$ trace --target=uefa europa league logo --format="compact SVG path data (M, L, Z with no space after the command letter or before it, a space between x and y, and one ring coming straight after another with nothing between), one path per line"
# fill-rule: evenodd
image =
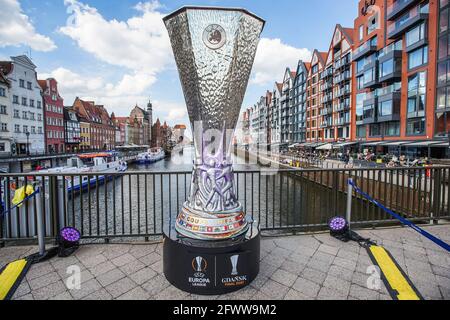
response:
M199 256L193 259L192 264L193 270L197 272L198 273L202 273L206 271L207 267L207 262L204 258Z
M232 271L231 275L233 276L237 276L238 275L238 271L237 267L238 265L239 255L235 255L230 258L232 266Z

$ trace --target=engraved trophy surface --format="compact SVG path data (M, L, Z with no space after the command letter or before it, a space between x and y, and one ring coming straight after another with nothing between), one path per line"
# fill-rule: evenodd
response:
M190 120L194 131L195 156L190 195L176 221L176 230L185 237L202 240L222 240L239 236L247 231L248 223L242 205L238 202L235 189L231 155L231 139L237 123L254 60L260 36L264 26L265 21L243 9L196 7L185 7L164 18L169 35L178 69ZM211 141L215 141L215 148L209 148Z

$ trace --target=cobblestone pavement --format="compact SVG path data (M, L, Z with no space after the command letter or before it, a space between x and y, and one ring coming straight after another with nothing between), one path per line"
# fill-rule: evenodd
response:
M166 280L163 273L161 244L147 245L85 245L73 256L65 259L55 258L47 262L33 266L14 296L17 300L42 299L54 299L61 300L70 299L192 299L273 300L292 299L296 300L315 299L362 299L378 300L391 299L382 282L379 290L368 289L368 281L373 284L366 272L372 264L365 250L354 243L342 243L326 234L309 235L274 238L264 238L262 245L260 275L250 286L236 293L223 296L203 297L187 294L171 286ZM410 229L398 228L359 231L361 235L376 240L390 251L421 293L427 299L450 299L450 254ZM20 257L26 256L36 251L36 247L9 247L0 249L0 266ZM67 272L69 266L78 266L81 271L81 288L77 290L67 290L66 283L69 276ZM450 242L450 225L426 227L429 231L445 241Z

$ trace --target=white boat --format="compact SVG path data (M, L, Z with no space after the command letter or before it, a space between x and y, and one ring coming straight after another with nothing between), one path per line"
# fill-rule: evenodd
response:
M164 159L165 157L165 151L161 148L153 148L151 149L150 149L146 152L142 153L137 156L136 161L139 164L149 164L157 162Z
M115 153L94 153L92 154L84 154L68 159L67 166L41 170L37 173L44 174L58 174L65 175L63 174L76 175L74 176L69 176L65 177L66 181L67 190L68 192L84 190L90 186L94 187L98 184L104 183L105 179L105 175L93 176L89 177L90 174L105 173L103 174L124 172L129 168L126 162L119 159ZM82 180L80 183L80 177L81 176ZM112 178L110 175L108 179Z

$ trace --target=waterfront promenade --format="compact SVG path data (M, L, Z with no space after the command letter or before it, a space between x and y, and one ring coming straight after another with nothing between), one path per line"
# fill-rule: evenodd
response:
M331 237L326 233L263 239L261 251L261 272L257 279L249 287L230 295L206 297L194 296L180 291L169 284L163 275L162 266L162 244L112 244L108 245L96 244L82 246L74 256L66 259L56 258L49 261L32 267L13 299L19 300L45 299L72 300L88 299L125 300L143 299L194 300L200 299L235 300L287 300L336 299L391 300L382 281L379 289L369 289L367 285L376 287L377 280L366 273L372 264L365 250L354 243L343 243ZM407 274L425 299L450 299L450 255L430 241L407 228L394 228L392 229L360 230L359 235L371 238L387 248ZM0 249L0 265L36 252L37 247L8 247ZM66 272L69 266L79 266L81 273L81 289L68 290L65 284L69 276ZM450 225L424 227L427 230L445 241L450 242Z

